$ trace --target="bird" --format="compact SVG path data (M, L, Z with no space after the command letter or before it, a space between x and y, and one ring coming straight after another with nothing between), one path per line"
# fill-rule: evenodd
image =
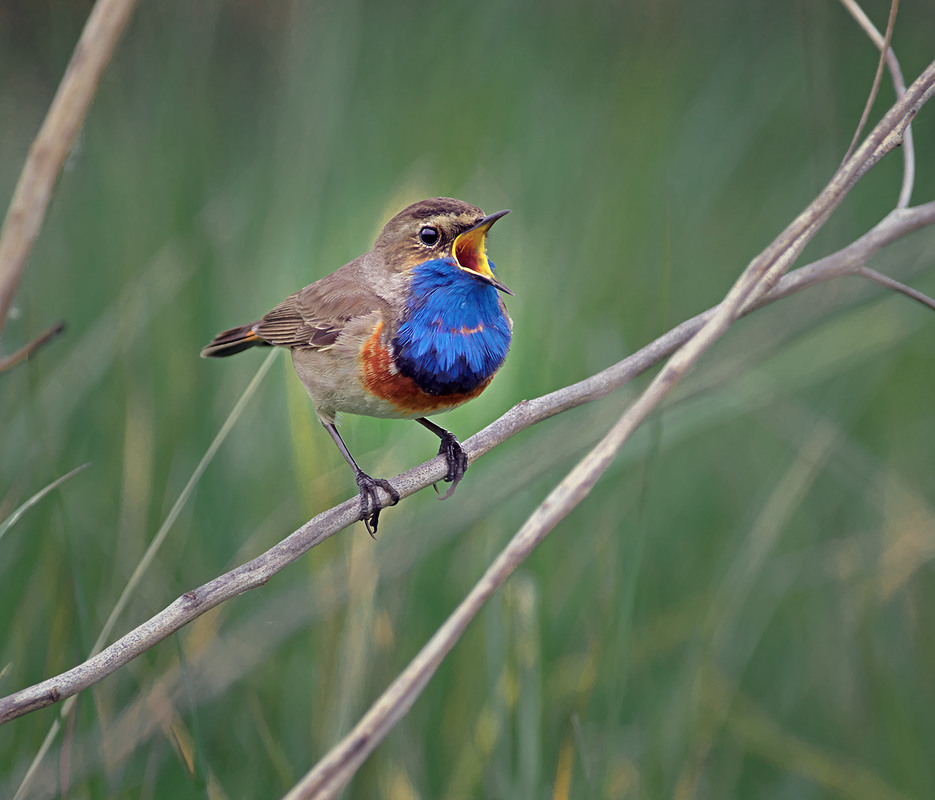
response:
M454 408L481 394L503 364L511 343L513 324L502 296L514 294L494 276L494 266L486 254L487 233L509 209L486 216L478 207L454 198L434 197L411 204L387 222L371 250L286 298L259 320L218 333L201 351L201 357L226 357L254 347L289 347L294 367L309 396L318 418L353 471L359 491L360 517L370 535L375 537L381 509L397 504L401 496L386 479L371 477L358 466L337 429L338 413L416 421L441 439L438 454L446 457L449 489L441 499L451 496L467 469L467 457L456 435L427 418ZM385 490L389 500L384 504L377 489Z

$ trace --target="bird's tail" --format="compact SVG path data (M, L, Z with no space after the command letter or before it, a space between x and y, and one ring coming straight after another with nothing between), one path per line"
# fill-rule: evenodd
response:
M201 351L201 358L230 356L255 346L272 346L255 332L256 322L224 331L216 335Z

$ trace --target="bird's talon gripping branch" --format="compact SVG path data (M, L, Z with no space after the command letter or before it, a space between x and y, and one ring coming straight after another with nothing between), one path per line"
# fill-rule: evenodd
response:
M375 538L380 513L383 508L397 504L400 499L400 495L387 480L373 478L359 470L355 475L357 484L360 490L360 497L361 519L371 537ZM381 488L389 494L391 501L385 505L381 502L377 488Z
M449 432L442 436L438 455L444 455L448 465L448 471L444 480L452 484L446 493L439 498L443 500L452 495L467 469L468 463L467 456L456 436Z
M447 430L425 418L418 418L414 420L438 436L441 443L437 454L445 456L448 468L444 481L452 483L450 489L442 496L435 483L433 487L443 501L452 495L466 471L468 464L467 455L456 436Z

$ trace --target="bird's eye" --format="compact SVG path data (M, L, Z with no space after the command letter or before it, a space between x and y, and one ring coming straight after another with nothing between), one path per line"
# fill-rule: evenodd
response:
M438 229L431 226L424 226L419 232L418 236L421 243L432 248L438 243L440 236Z

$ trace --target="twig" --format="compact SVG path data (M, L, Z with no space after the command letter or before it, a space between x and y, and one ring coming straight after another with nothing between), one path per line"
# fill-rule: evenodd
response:
M135 0L98 0L89 17L44 121L31 147L0 234L0 332L4 326L12 299L33 245L37 237L60 170L77 137L101 75L111 56L133 8Z
M842 4L868 36L875 47L885 54L887 66L892 78L897 98L902 96L906 90L905 81L894 50L886 46L888 42L879 32L855 0L839 0ZM915 175L915 164L914 145L911 126L907 126L904 136L903 147L904 172L900 194L895 208L907 208L911 198Z
M64 321L60 321L32 341L28 343L12 354L0 360L0 373L14 366L24 360L28 358L40 348L57 336L61 334L65 329L65 325Z
M851 155L867 122L871 110L878 93L884 70L890 50L892 34L898 9L898 0L892 0L885 36L880 48L881 52L871 89L856 129L842 161L846 161Z
M884 287L903 294L935 311L935 300L921 292L905 285L898 281L866 267L862 267L857 270L855 274L868 279Z

